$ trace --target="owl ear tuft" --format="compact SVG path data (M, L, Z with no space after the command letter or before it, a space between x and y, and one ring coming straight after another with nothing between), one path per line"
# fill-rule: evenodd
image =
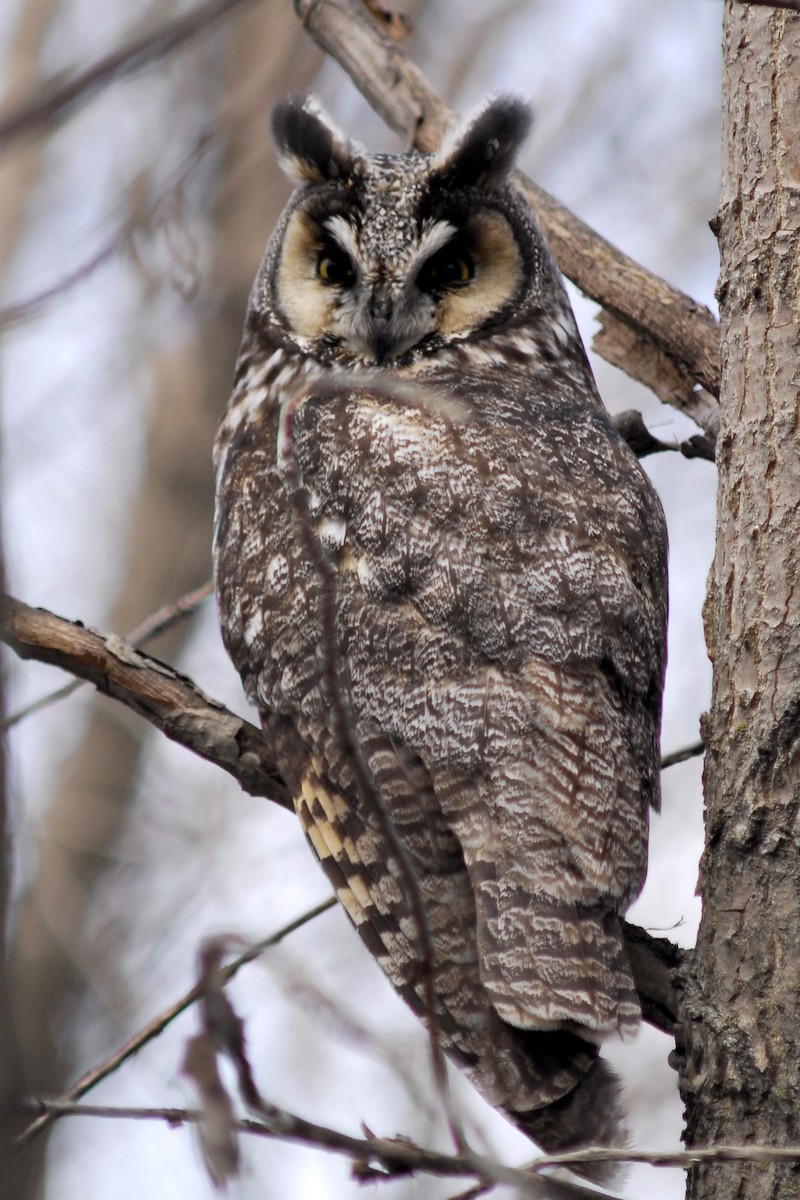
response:
M490 189L504 184L514 167L517 154L529 132L532 122L531 110L523 100L512 96L499 96L490 99L477 116L454 130L434 159L432 169L445 185L453 188L472 187Z
M308 183L317 184L345 179L353 172L353 146L339 130L314 96L293 95L275 106L271 116L271 128L281 167L291 180L299 184Z

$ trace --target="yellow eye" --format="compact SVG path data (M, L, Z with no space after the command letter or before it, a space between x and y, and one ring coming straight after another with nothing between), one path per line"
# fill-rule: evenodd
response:
M353 265L347 254L331 247L322 250L318 256L316 269L317 275L321 282L327 286L350 287L355 279L355 273Z
M472 257L465 251L451 245L434 254L422 268L419 274L417 283L421 291L431 293L467 285L475 277L475 266Z

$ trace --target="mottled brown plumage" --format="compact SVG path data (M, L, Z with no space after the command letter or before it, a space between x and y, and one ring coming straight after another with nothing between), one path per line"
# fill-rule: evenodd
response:
M644 881L649 806L658 804L658 737L665 651L666 536L660 504L634 457L612 428L597 394L560 279L528 205L508 177L529 120L523 104L494 100L436 156L369 156L338 133L311 101L290 100L277 109L272 125L283 161L299 185L279 223L254 286L234 390L217 442L218 495L215 549L219 602L225 643L264 722L309 840L358 931L400 994L424 1017L419 936L403 871L376 811L376 791L414 865L434 942L437 1013L445 1049L490 1100L548 1150L619 1141L625 1137L615 1079L596 1051L604 1036L634 1032L640 1014L618 921Z

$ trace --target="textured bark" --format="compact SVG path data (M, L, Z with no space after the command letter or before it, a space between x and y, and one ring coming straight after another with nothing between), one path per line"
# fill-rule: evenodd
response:
M687 1144L703 1146L722 1142L782 1146L798 1141L800 1067L796 1036L800 1027L800 860L796 827L800 798L800 590L796 587L800 542L800 445L798 440L800 205L797 120L800 109L800 16L729 2L725 14L724 169L717 229L721 255L720 301L723 338L723 393L717 457L719 469L717 546L705 611L707 641L714 668L712 707L705 721L707 840L700 879L704 908L693 972L686 981L685 1024L687 1051L682 1083L687 1109ZM695 1167L689 1181L689 1200L775 1200L800 1195L800 1166L736 1164Z

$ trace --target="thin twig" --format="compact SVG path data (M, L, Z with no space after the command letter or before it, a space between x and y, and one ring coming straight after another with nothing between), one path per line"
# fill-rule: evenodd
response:
M736 1162L800 1162L800 1145L777 1147L758 1145L722 1145L673 1151L596 1148L539 1157L525 1168L507 1168L478 1155L452 1156L430 1151L403 1140L375 1138L359 1139L307 1121L281 1109L277 1109L276 1127L248 1120L237 1122L237 1128L242 1132L299 1141L321 1148L347 1153L357 1160L380 1164L391 1177L417 1170L436 1175L452 1176L481 1175L485 1170L487 1182L508 1182L522 1187L527 1194L542 1195L540 1191L529 1191L531 1183L564 1190L553 1195L605 1196L577 1185L557 1183L554 1179L537 1180L536 1175L552 1168L594 1163L640 1164L686 1170L703 1163ZM96 1106L35 1099L28 1105L52 1114L164 1121L172 1125L196 1121L199 1115L191 1110L172 1108L144 1108L113 1106Z
M201 994L201 985L197 984L175 1002L163 1010L104 1061L83 1074L53 1105L74 1103L113 1073L123 1064L157 1036L182 1013L198 1000ZM225 984L234 977L243 966L257 958L267 949L283 941L286 937L336 905L336 898L331 897L285 925L273 934L256 943L222 969L222 977ZM39 1117L20 1134L17 1145L24 1147L47 1127L58 1114L55 1108Z
M690 759L696 757L702 756L705 752L705 744L702 740L665 755L661 759L660 766L662 770Z
M702 1163L717 1162L791 1162L800 1161L800 1146L774 1147L759 1145L734 1145L722 1144L717 1146L698 1148L669 1152L661 1150L632 1150L616 1151L599 1148L554 1155L548 1155L536 1160L535 1169L543 1170L548 1167L577 1165L583 1162L614 1162L649 1165L657 1167L687 1169Z
M536 1172L536 1162L524 1168L508 1167L485 1156L473 1153L450 1155L419 1147L404 1138L357 1138L309 1121L271 1105L269 1123L251 1120L238 1120L234 1126L239 1132L279 1139L341 1154L351 1158L358 1177L372 1181L389 1180L419 1172L436 1176L477 1178L485 1183L506 1183L514 1186L518 1195L547 1200L614 1200L609 1194L551 1178L541 1178ZM174 1108L87 1105L38 1098L28 1102L28 1106L46 1115L61 1116L89 1116L114 1119L154 1120L165 1122L171 1126L196 1122L202 1117L198 1111ZM616 1158L625 1161L625 1151L619 1151Z
M134 236L138 233L151 233L167 224L165 214L186 187L191 179L225 131L225 123L213 123L202 130L177 167L166 179L157 195L147 203L141 216L123 223L97 252L78 267L40 291L0 309L0 331L36 317L53 300L62 296L91 276L93 272L111 258L127 249L136 264L144 271Z
M30 319L47 306L50 301L62 295L78 284L84 282L102 265L108 261L117 253L124 238L124 234L116 233L87 260L52 284L24 300L16 302L0 309L0 330L12 327Z

